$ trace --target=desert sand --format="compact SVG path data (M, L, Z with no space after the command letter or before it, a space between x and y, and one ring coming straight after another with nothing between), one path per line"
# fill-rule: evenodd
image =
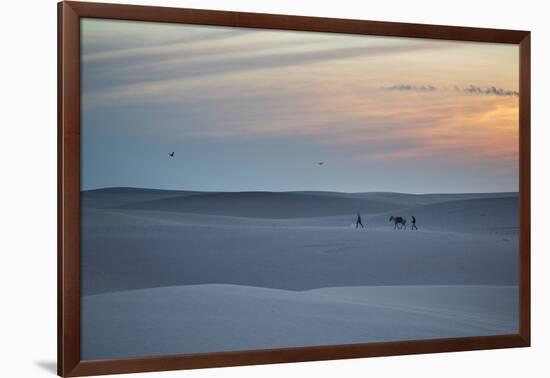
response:
M255 192L215 193L124 188L110 188L82 192L82 359L91 359L357 343L518 333L518 193L431 194L304 192ZM417 218L418 231L394 230L388 219L392 215ZM360 213L367 229L355 228L356 212Z

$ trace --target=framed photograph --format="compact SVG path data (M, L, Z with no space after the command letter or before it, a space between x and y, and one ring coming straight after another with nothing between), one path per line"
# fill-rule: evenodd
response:
M59 129L58 372L60 376L77 376L530 346L530 32L522 31L76 2L59 2L58 125Z

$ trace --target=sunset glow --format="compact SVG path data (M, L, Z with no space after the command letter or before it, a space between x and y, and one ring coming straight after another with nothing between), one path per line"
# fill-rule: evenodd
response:
M228 28L85 19L82 23L82 101L83 189L131 184L135 186L208 190L302 190L313 189L349 191L462 192L517 191L518 173L518 49L513 45L458 42L335 34ZM166 151L177 151L180 164L165 165ZM313 161L327 161L326 168L314 170Z

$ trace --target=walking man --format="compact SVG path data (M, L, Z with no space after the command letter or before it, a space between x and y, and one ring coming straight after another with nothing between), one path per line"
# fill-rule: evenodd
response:
M416 219L413 215L412 217L412 225L411 230L416 230L414 229L418 230L417 226L416 225Z
M364 228L361 218L360 213L357 213L356 228L357 229L360 224L362 228Z

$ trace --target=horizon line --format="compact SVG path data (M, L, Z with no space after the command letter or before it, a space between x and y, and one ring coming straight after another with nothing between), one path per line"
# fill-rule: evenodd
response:
M216 191L206 190L184 189L149 188L147 187L117 186L110 186L108 187L101 187L86 189L80 189L80 192L90 192L94 191L118 189L135 190L153 190L158 191L189 192L212 193L299 193L307 192L330 193L357 194L365 194L370 193L374 194L379 193L400 194L419 195L423 195L446 194L450 195L457 194L519 194L519 190L515 191L490 191L468 192L424 192L420 193L408 192L386 191L378 190L373 191L351 192L332 190L316 190L312 189L298 190L285 190L281 191L259 190L234 190Z

